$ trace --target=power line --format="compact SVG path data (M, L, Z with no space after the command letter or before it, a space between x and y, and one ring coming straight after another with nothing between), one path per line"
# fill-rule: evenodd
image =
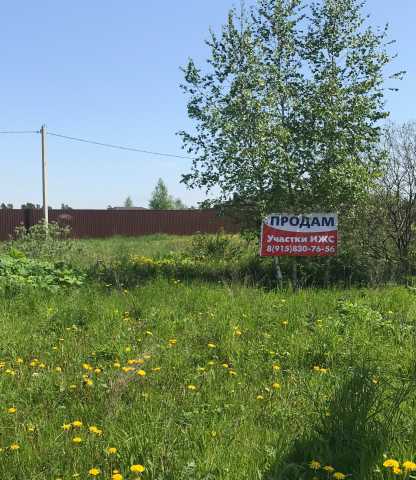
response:
M159 152L144 150L136 148L119 145L105 143L74 137L72 137L48 131L47 134L48 135L57 137L72 141L74 141L96 145L109 148L122 150L142 153L164 157L179 158L181 159L194 160L192 157L185 156L167 153L163 153Z
M41 132L39 131L31 131L27 130L21 131L11 131L7 130L9 131L0 131L0 134L38 134Z

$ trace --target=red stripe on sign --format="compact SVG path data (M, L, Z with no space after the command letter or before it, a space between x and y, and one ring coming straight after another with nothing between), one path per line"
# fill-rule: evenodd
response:
M337 230L330 230L322 232L296 232L283 230L274 228L266 224L263 224L261 238L261 244L260 255L265 257L270 256L334 256L337 252L338 237Z

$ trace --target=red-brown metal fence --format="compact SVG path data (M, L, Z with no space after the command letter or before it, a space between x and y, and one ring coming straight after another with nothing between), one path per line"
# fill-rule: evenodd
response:
M197 232L206 233L215 233L221 230L231 233L239 232L239 227L232 220L219 216L215 210L83 210L49 210L49 221L55 221L71 227L72 236L76 238L103 238L117 235L126 236L140 236L160 233L178 235L190 235ZM0 210L0 240L7 240L18 225L23 225L27 228L39 222L43 218L42 211L38 209L22 210L6 210Z

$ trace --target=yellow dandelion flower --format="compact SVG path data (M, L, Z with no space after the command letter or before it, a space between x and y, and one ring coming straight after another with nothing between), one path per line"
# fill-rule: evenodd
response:
M237 329L234 331L234 335L237 336L241 336L242 334L241 330Z
M262 395L257 395L256 400L260 400L258 401L263 400L264 400L264 396Z
M233 370L229 370L229 372L228 372L230 376L237 376L237 372Z
M113 473L111 479L112 480L123 480L123 476L119 473Z
M152 368L153 373L154 372L158 372L161 371L161 367L154 367L156 368Z
M7 409L7 412L10 414L15 414L17 411L16 407L11 407Z
M117 449L114 447L108 447L106 450L107 454L112 455L116 454L117 453Z
M79 420L76 420L72 422L72 426L75 428L81 428L83 426L83 422Z
M400 465L398 461L393 459L386 459L388 460L384 461L383 466L387 468L392 468L399 467Z
M335 468L329 465L323 467L323 470L330 474L334 472L335 472Z
M195 391L197 388L195 385L191 384L187 386L188 390Z
M100 368L95 368L94 371L95 374L100 374L102 371L102 369Z
M333 474L333 478L336 480L343 480L347 478L347 475L344 474L340 472L336 472Z
M96 426L94 425L89 427L89 432L94 434L101 435L102 435L103 431Z
M329 369L328 368L324 368L319 366L315 366L314 365L313 370L318 373L323 373L323 374L327 373Z
M64 431L68 431L72 428L72 424L68 424L64 423L62 426L62 428Z
M118 362L114 362L113 365L114 368L120 368L121 366L122 365Z
M55 371L59 373L63 372L62 371L62 368L58 366L59 367L55 367Z
M210 342L209 344L208 342L208 347L211 348L216 348L216 345L215 344Z
M82 443L82 438L77 436L78 437L74 437L72 440L72 441L74 444L78 444Z
M230 366L226 363L224 363L223 362L222 367L228 369L229 367Z
M138 370L137 372L137 376L138 375L142 377L146 376L146 372L143 370Z
M282 386L278 383L276 382L272 384L272 388L276 390L280 389L281 387Z
M90 476L94 476L95 477L101 474L101 470L99 468L93 467L95 468L91 468L88 472Z
M153 336L153 333L150 331L146 331L146 333L145 331L146 335L151 336Z
M128 373L135 370L134 369L134 368L130 366L126 367L123 367L122 370L124 373Z
M415 463L411 461L405 461L402 466L407 471L416 471L416 463Z
M25 363L24 362L24 360L20 357L19 357L16 359L16 363L19 364Z
M19 450L20 449L20 445L18 443L14 443L10 445L9 448L10 450L15 451Z
M177 340L175 339L170 339L169 342L170 346L175 346L177 344Z
M145 467L143 465L139 464L135 464L130 467L130 471L133 473L141 473L145 471Z
M395 475L400 475L402 473L402 469L399 467L393 467L393 469L392 470Z
M138 362L138 360L136 359L129 359L127 362L128 365L136 365Z
M315 470L319 470L321 468L321 464L317 461L316 460L312 460L309 464L310 469Z
M276 364L272 364L274 365L272 367L274 371L280 371L281 369L280 365Z
M94 383L92 379L88 378L84 379L84 381L85 385L91 387L89 386L93 386Z

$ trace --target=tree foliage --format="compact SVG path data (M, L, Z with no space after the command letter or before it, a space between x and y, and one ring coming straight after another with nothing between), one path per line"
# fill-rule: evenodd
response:
M362 12L363 2L356 0L325 0L311 3L306 0L259 0L253 9L230 10L227 23L219 34L211 32L207 43L211 52L206 69L199 69L191 59L184 69L185 81L182 88L188 98L188 114L195 124L194 132L180 132L184 146L195 158L191 171L183 177L183 182L190 187L204 188L209 192L218 186L220 194L212 203L232 203L251 207L257 218L273 210L297 211L315 208L347 210L356 204L367 190L378 168L376 153L381 134L379 121L387 116L384 106L385 80L385 67L392 59L386 42L387 30L376 30L368 25Z
M128 196L124 202L124 207L127 208L132 208L134 206L133 201L131 197L132 196Z
M401 125L389 124L385 129L383 137L382 148L386 155L382 170L373 194L373 199L368 217L372 219L369 243L376 247L376 255L390 261L392 273L397 273L396 278L410 273L410 265L415 258L414 244L415 240L416 212L416 122L407 122Z
M187 208L181 199L172 197L169 193L166 185L160 177L152 193L151 198L149 202L149 208L157 210L170 210L175 209L179 210Z
M34 204L30 202L26 202L26 203L21 205L21 208L24 209L40 209L42 208L40 204Z

